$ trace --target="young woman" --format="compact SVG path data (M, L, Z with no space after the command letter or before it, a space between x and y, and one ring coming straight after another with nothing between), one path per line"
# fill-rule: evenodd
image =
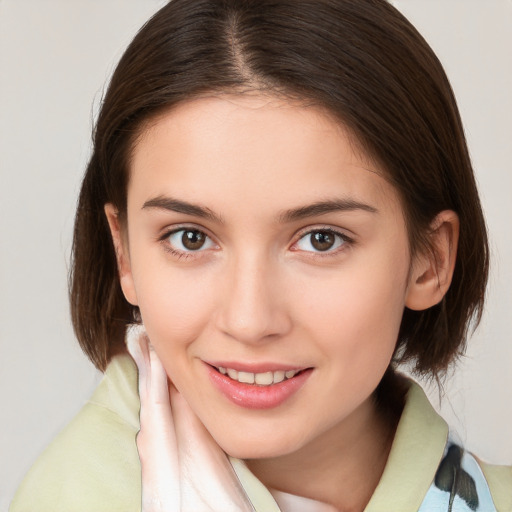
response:
M143 27L121 59L104 100L95 131L94 149L82 186L75 227L71 296L74 327L83 349L106 377L88 404L36 464L19 491L11 510L139 510L152 511L252 510L263 511L499 511L512 509L512 470L482 464L454 440L417 385L395 373L396 364L412 360L417 372L437 379L462 351L469 323L481 315L488 268L488 252L485 225L456 104L442 67L424 40L396 10L383 0L172 0Z

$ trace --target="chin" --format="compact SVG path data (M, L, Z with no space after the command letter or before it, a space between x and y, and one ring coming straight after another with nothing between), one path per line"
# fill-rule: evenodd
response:
M240 459L262 459L273 458L289 454L299 449L301 444L290 439L289 432L278 436L254 436L248 435L241 437L233 436L228 439L217 439L219 445L226 453L232 457Z

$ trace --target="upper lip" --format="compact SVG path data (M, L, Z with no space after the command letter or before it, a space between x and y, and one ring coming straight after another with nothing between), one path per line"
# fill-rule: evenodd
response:
M262 373L280 371L298 371L306 369L310 367L297 365L269 362L254 363L230 361L203 361L209 365L217 368L229 368L240 372L257 373Z

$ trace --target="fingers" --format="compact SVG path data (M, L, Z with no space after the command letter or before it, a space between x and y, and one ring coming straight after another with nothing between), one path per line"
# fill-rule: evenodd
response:
M127 327L125 340L128 351L134 360L137 366L139 375L139 393L146 393L146 384L148 381L148 373L147 369L149 365L145 359L145 355L143 352L144 342L141 346L140 342L142 337L146 337L146 333L143 325L133 324ZM145 386L141 389L141 382Z
M243 512L253 512L254 510L227 457L190 407L182 395L172 386L170 390L170 394L178 446L178 454L180 465L182 511L187 512L198 510L204 511Z
M184 398L168 380L165 370L149 340L143 326L129 326L126 338L128 349L139 369L140 421L141 426L137 441L142 473L142 512L255 512L228 459L192 410Z
M167 413L168 410L170 414L170 403L167 374L158 356L153 347L148 341L146 345L146 349L148 352L148 356L150 371L150 379L151 381L149 390L152 404L156 406L162 406L161 409Z
M142 326L129 327L127 334L127 343L128 349L136 363L139 370L139 393L141 402L140 417L140 430L137 436L137 446L141 463L142 477L142 512L160 512L181 511L180 505L179 470L177 444L169 396L167 375Z

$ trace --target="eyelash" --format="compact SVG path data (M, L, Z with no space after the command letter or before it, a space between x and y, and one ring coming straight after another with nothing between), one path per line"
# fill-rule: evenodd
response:
M299 249L293 249L299 242L314 233L321 233L328 234L340 239L341 243L332 250L330 248L325 251L302 251L308 255L308 257L317 258L325 258L337 256L341 252L343 252L355 243L354 239L353 239L344 233L330 227L324 226L326 227L317 227L301 232L298 237L296 242L292 246L292 250L301 250Z
M329 227L317 227L300 233L297 239L291 246L291 250L296 251L301 250L292 248L308 236L314 233L323 233L333 235L342 241L334 250L327 249L326 251L302 251L311 254L307 257L318 258L332 257L345 250L350 246L354 245L355 241L344 233ZM203 249L184 251L176 249L168 242L171 236L181 232L196 232L202 234L212 243L214 243L211 237L200 228L192 226L181 226L166 232L157 239L162 243L166 251L179 260L197 257L197 253L206 251Z
M204 235L206 239L213 243L212 239L205 231L194 226L181 226L166 232L157 240L163 244L165 250L173 256L180 260L183 259L188 259L196 257L195 253L199 253L205 250L199 250L195 251L191 250L187 251L178 250L172 247L173 246L169 243L169 239L171 236L181 232L185 233L188 232L195 232Z

